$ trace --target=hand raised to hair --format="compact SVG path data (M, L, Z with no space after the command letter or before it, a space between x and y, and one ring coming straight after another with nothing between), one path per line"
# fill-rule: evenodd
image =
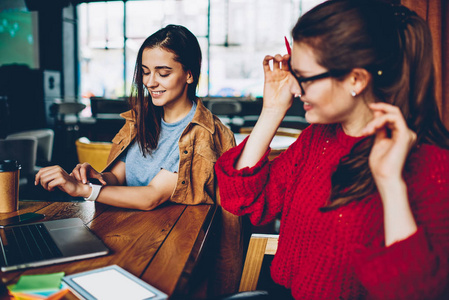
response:
M291 84L295 80L290 71L289 64L290 55L283 55L278 54L274 56L266 55L263 61L264 75L264 82L263 105L264 108L273 109L281 109L287 111L290 107L292 105L293 97L290 91ZM270 61L272 61L273 65L271 69L270 65Z
M416 133L409 129L401 112L398 107L385 103L373 103L369 105L374 114L374 119L366 125L363 131L363 135L375 135L374 143L369 158L369 165L374 178L378 186L387 184L393 180L402 180L402 171L407 157L410 150L416 141L417 137Z
M84 163L82 164L77 164L70 175L71 176L75 178L77 180L83 183L87 183L89 178L94 178L99 180L102 184L102 185L106 185L107 184L102 175L102 174L97 171L88 163Z
M287 111L292 106L293 97L290 91L292 80L295 80L289 69L288 61L290 57L289 55L282 56L278 54L275 56L265 56L263 63L265 77L264 84L263 107L258 120L251 133L242 153L234 167L239 170L245 167L252 167L260 160L268 148L273 138ZM269 67L272 60L273 68Z

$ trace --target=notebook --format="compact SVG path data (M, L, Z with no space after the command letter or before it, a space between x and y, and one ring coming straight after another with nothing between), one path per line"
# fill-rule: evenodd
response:
M109 253L109 250L98 237L93 234L83 223L81 219L77 218L66 219L42 222L8 227L0 230L1 254L0 259L1 271L5 272L15 270L33 267L37 267L106 255Z

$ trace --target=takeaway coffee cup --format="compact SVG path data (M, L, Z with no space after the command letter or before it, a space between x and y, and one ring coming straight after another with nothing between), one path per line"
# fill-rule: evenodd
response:
M20 171L21 167L17 161L13 160L0 160L0 213L5 213L17 211L19 202L18 200L19 186L19 181Z

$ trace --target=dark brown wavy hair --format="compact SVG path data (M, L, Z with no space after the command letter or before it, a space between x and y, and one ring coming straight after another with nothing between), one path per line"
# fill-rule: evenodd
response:
M424 20L405 7L378 0L329 0L309 11L300 18L292 31L293 41L304 43L312 47L320 65L332 71L341 71L364 67L372 76L372 80L362 93L372 93L376 102L385 102L399 107L410 129L417 133L417 143L430 143L449 149L449 133L441 121L436 102L435 91L435 71L432 52L432 42L430 32ZM373 137L368 137L357 143L348 154L341 159L331 179L332 185L329 201L322 211L329 211L353 201L361 200L377 190L369 167L368 159L373 143ZM345 77L335 79L340 81Z
M144 156L157 148L160 131L161 121L163 113L163 108L156 106L152 103L151 96L148 92L143 82L142 65L142 59L143 51L147 49L160 48L175 54L175 60L183 66L184 71L190 71L194 81L188 86L187 93L188 98L193 102L196 98L196 91L198 84L200 75L202 56L200 47L197 38L185 27L178 25L168 25L148 37L143 43L138 52L129 102L131 108L136 119L137 131L136 139Z

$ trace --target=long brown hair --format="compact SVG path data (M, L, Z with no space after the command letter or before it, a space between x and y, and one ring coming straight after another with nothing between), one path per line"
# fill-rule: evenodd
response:
M202 56L200 47L197 38L185 27L178 25L168 25L148 37L143 43L138 52L129 102L135 118L136 119L137 133L136 139L144 156L157 148L163 112L163 108L156 106L152 103L151 97L143 83L142 64L142 56L144 50L159 47L175 54L175 60L183 66L184 71L190 71L194 81L188 85L187 92L187 97L193 102L196 98L196 91L198 84L200 75Z
M432 53L432 40L427 24L413 12L401 5L395 5L379 0L330 0L314 8L300 18L292 31L294 42L303 42L313 48L319 64L331 71L351 70L355 68L365 68L372 76L372 81L363 93L372 93L376 101L385 102L399 107L410 129L417 133L417 142L433 144L449 149L449 133L441 121L435 99L435 71ZM322 211L328 211L356 200L361 200L377 190L368 163L368 159L373 143L373 137L368 137L357 143L348 154L341 159L331 179L332 185L330 199Z

